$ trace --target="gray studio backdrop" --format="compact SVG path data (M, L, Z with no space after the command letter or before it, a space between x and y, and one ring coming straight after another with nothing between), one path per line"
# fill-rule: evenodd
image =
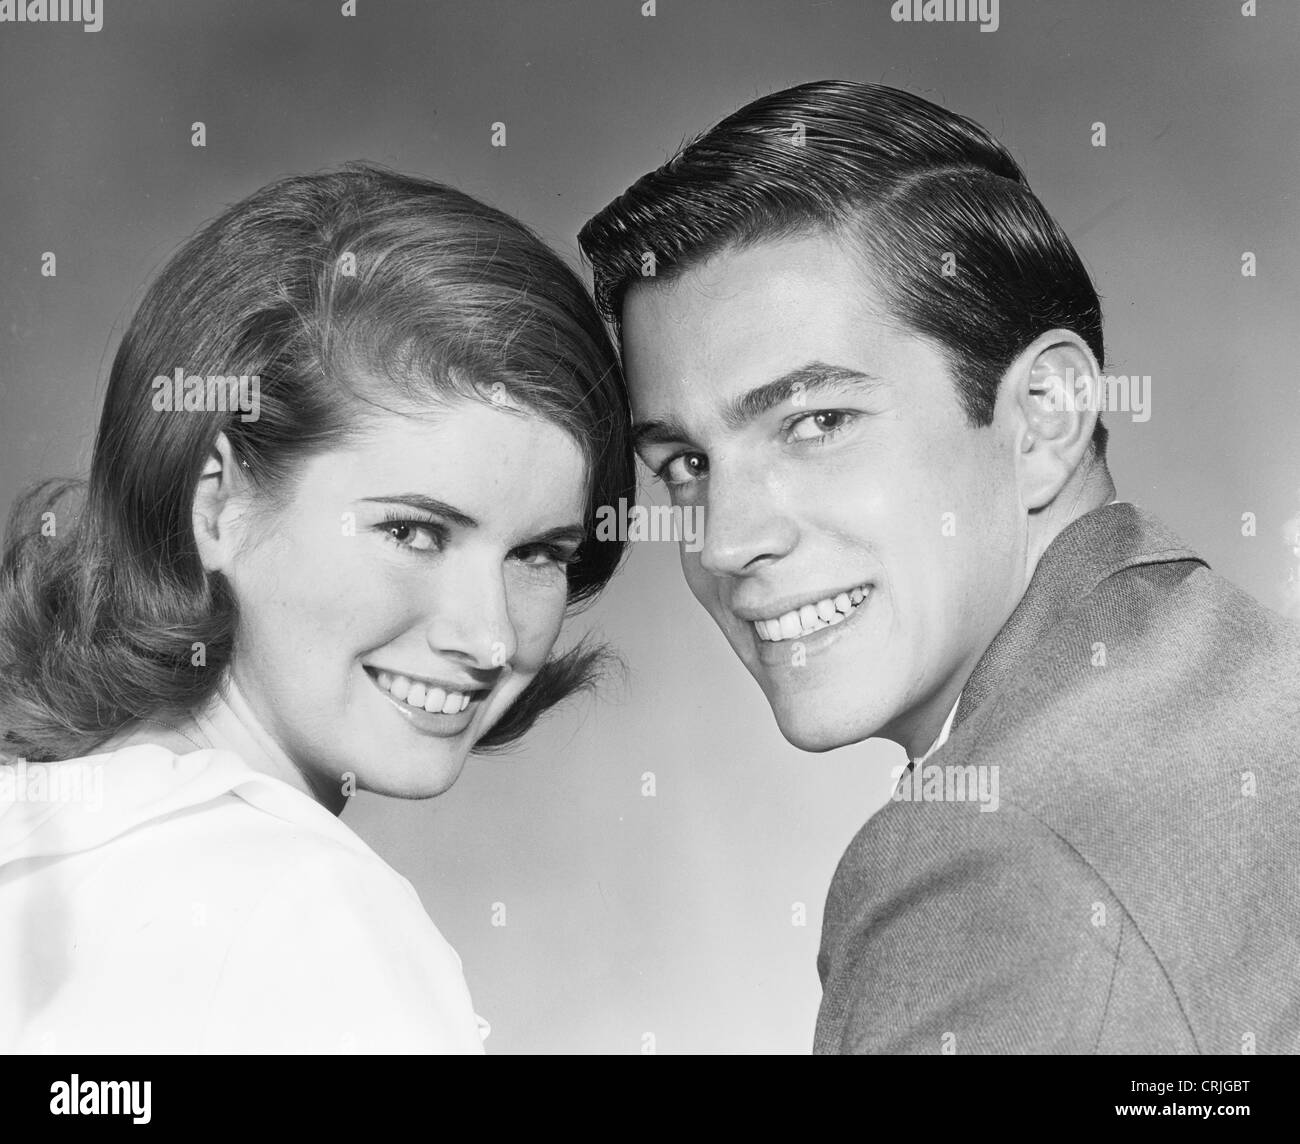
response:
M818 77L858 78L901 85L974 116L1008 143L1093 270L1105 302L1111 372L1151 377L1147 416L1109 415L1119 494L1160 514L1226 575L1272 606L1285 608L1298 562L1283 533L1300 506L1300 397L1291 360L1297 297L1297 65L1300 7L1289 0L1260 0L1252 17L1238 0L1001 0L998 25L893 22L889 0L463 0L359 0L353 17L335 0L104 0L103 28L0 23L0 509L36 476L84 472L110 354L143 285L183 237L225 205L274 177L363 157L452 183L522 217L577 263L575 233L588 216L687 137L757 95ZM462 956L491 1051L807 1051L820 992L814 962L823 896L841 849L882 799L898 750L878 741L823 755L802 755L781 740L761 696L681 582L674 545L648 542L574 630L598 629L623 652L627 682L555 715L509 758L473 762L450 794L423 805L360 796L344 818L416 886L437 923ZM44 252L57 253L57 278L41 276ZM493 123L507 124L507 146L491 146ZM206 124L206 148L191 146L192 124Z

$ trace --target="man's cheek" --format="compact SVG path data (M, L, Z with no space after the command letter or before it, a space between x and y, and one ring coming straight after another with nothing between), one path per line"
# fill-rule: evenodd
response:
M700 604L714 615L719 606L716 582L702 567L697 556L689 552L683 544L680 549L680 563L689 589Z

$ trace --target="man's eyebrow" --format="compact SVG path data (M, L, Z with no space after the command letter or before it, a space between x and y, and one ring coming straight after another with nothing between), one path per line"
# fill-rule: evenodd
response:
M414 493L399 493L383 496L362 498L362 503L387 503L404 505L421 511L427 514L442 517L450 523L466 529L478 527L479 521L452 506L422 494Z
M724 425L731 430L740 429L755 419L790 400L797 394L811 394L831 390L841 390L848 385L873 388L884 383L878 378L862 371L818 361L812 361L769 382L752 389L729 402L720 415Z
M841 390L847 385L873 387L884 384L881 379L863 371L814 360L769 382L754 388L732 400L723 409L721 416L724 425L733 430L741 428L756 418L791 399L798 393L808 394L831 390ZM634 445L638 448L651 444L690 441L692 436L680 423L670 419L642 421L633 428Z
M690 441L690 434L680 423L670 419L663 420L649 420L633 425L633 447L639 449L647 445Z

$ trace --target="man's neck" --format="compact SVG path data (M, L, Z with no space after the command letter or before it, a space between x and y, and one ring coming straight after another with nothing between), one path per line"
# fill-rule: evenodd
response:
M1051 503L1031 515L1022 588L1010 610L1001 619L989 642L996 636L1024 597L1041 557L1056 537L1075 520L1115 500L1115 486L1104 462L1094 460L1085 471L1078 472ZM962 690L987 646L986 645L958 678L953 678L930 699L923 714L899 740L911 759L927 756L936 748L955 711Z
M1112 502L1116 496L1114 483L1104 461L1094 459L1081 470L1076 473L1051 503L1030 514L1024 585L1026 590L1042 555L1061 532L1080 517Z

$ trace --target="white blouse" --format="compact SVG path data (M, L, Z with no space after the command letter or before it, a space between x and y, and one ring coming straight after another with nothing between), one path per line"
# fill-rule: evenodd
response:
M286 783L254 770L234 751L206 749L180 755L154 744L59 763L0 766L0 1051L22 1053L482 1053L482 1043L459 958L432 923L412 886L324 807Z

